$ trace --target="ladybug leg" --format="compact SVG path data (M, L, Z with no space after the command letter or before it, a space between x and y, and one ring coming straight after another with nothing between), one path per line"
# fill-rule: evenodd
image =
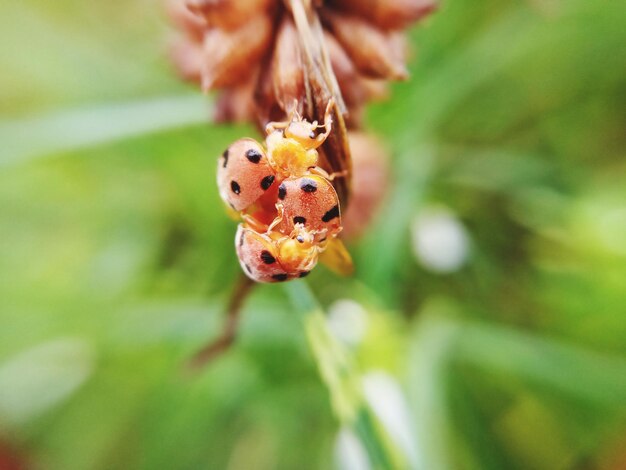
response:
M302 107L298 100L294 99L291 104L291 105L286 107L285 111L288 112L291 121L302 120L299 110L303 108Z
M291 121L285 121L277 122L273 121L266 124L265 131L267 135L271 135L274 132L279 130L284 131L291 123Z
M315 120L311 125L311 129L315 129L324 128L324 132L316 136L312 141L310 148L314 149L317 148L323 144L330 134L332 127L333 120L332 117L332 108L335 102L333 98L331 98L328 103L325 113L324 124L319 124Z
M275 227L281 223L284 217L284 207L282 204L278 203L277 202L276 207L278 214L276 217L267 228L266 233L269 234Z
M348 170L340 171L342 172L337 172L329 173L320 167L315 167L308 169L311 173L322 177L332 182L336 178L343 177L347 177L349 173Z
M331 98L328 103L325 112L324 121L323 125L315 123L317 128L324 127L325 131L321 134L317 136L316 141L318 141L320 145L326 140L330 133L332 129L333 120L332 115L332 109L335 104L334 98Z
M287 128L293 122L302 120L302 118L298 112L298 100L294 99L292 106L292 110L289 117L288 121L273 122L269 122L266 126L265 130L267 135L269 135L277 130L283 130Z
M261 222L256 219L252 216L248 214L241 214L241 217L245 224L250 228L257 232L261 232L265 231L267 226Z
M290 114L290 119L292 122L297 120L299 121L303 120L303 119L298 110L299 108L299 104L297 99L294 99L293 102L292 106L292 110Z
M332 123L332 109L335 105L335 101L333 97L331 97L328 102L327 105L325 112L325 126L327 127L331 127Z
M336 178L345 177L347 177L349 173L348 170L344 170L339 172L334 172L328 175L329 182L330 181L332 181Z

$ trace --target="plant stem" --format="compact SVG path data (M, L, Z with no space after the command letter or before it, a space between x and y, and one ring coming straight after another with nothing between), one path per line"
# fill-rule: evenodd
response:
M210 362L228 350L235 341L240 320L241 312L244 303L256 284L241 272L238 280L228 302L226 310L226 317L222 332L218 337L209 343L194 355L189 364L189 367L196 370L204 367Z
M285 286L292 303L303 319L308 340L322 379L329 391L332 407L342 426L350 427L360 439L369 457L373 469L386 469L402 468L398 464L399 458L388 437L384 434L373 413L366 402L362 393L359 375L348 353L343 346L333 335L329 329L322 309L305 281L293 281Z

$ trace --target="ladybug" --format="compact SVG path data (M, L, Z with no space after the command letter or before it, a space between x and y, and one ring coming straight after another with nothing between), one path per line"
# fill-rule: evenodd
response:
M233 210L250 214L259 213L261 218L267 218L267 214L275 213L275 187L286 178L317 174L331 180L340 174L330 175L318 166L318 154L316 149L321 146L331 132L332 124L331 109L334 101L330 100L326 112L324 126L318 126L317 122L310 123L295 113L290 121L268 123L266 130L268 135L266 139L267 153L257 141L248 138L238 140L227 149L218 161L217 178L220 196ZM324 132L320 134L316 132L319 127L325 127Z
M334 178L318 166L319 156L317 150L326 140L332 129L332 116L331 111L335 101L331 99L326 107L324 125L318 125L317 121L310 123L301 117L295 110L298 106L294 106L294 114L289 121L269 123L266 127L266 144L270 161L277 175L281 179L300 176L311 173L317 173L329 179ZM324 127L324 132L318 134L317 131L320 127Z
M245 274L255 282L270 283L287 281L292 279L305 277L317 264L320 248L314 241L312 236L302 229L296 230L294 237L286 236L278 232L260 233L240 223L235 239L235 245L240 264Z
M286 234L290 234L299 226L313 235L315 240L320 242L330 237L335 237L342 229L340 208L338 196L332 184L325 178L315 175L309 175L301 177L285 179L278 187L278 201L276 205L278 209L278 214L276 226L279 231Z
M317 165L319 157L317 150L329 136L332 126L332 107L335 101L329 100L323 125L308 122L295 112L289 121L269 123L264 147L253 139L241 139L230 146L219 159L217 177L221 197L244 221L238 228L235 240L236 250L242 269L254 281L268 283L285 281L306 276L321 261L337 273L350 274L353 268L349 254L337 236L342 231L340 206L337 193L331 182L334 177L343 176L343 172L330 175ZM323 132L317 132L323 126Z
M239 212L247 209L268 192L276 184L276 173L271 165L263 148L259 143L252 139L245 138L237 141L224 151L218 162L217 180L220 196L232 209Z

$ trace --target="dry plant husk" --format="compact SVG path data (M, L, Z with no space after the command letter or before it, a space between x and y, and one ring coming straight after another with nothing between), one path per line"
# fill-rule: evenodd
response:
M322 122L328 101L334 97L332 133L320 150L321 166L329 172L345 172L350 176L352 168L347 129L360 129L365 103L386 97L388 81L406 79L408 75L406 67L407 47L403 29L426 16L436 8L435 0L170 0L170 14L181 33L172 48L172 58L181 76L188 80L200 83L204 91L219 90L215 119L224 122L238 121L255 122L262 131L268 121L287 120L294 110L310 121ZM333 180L342 205L346 209L351 194L350 177Z

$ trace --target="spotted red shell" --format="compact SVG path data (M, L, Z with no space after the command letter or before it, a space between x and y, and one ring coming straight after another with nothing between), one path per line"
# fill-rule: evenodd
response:
M302 277L305 277L313 266L306 270L287 271L280 262L279 249L279 241L272 239L268 235L258 233L240 223L237 231L235 239L236 250L240 264L244 272L248 277L257 282L268 283L280 282Z
M302 177L285 179L278 187L278 204L283 205L283 219L278 228L282 233L289 234L294 230L295 224L303 224L307 230L315 233L318 241L330 236L335 235L341 231L341 216L337 194L331 183L326 178L315 175L308 175Z
M275 183L275 173L269 162L263 147L253 139L240 139L231 145L218 160L217 182L221 198L236 211L242 211L250 207L269 190Z

